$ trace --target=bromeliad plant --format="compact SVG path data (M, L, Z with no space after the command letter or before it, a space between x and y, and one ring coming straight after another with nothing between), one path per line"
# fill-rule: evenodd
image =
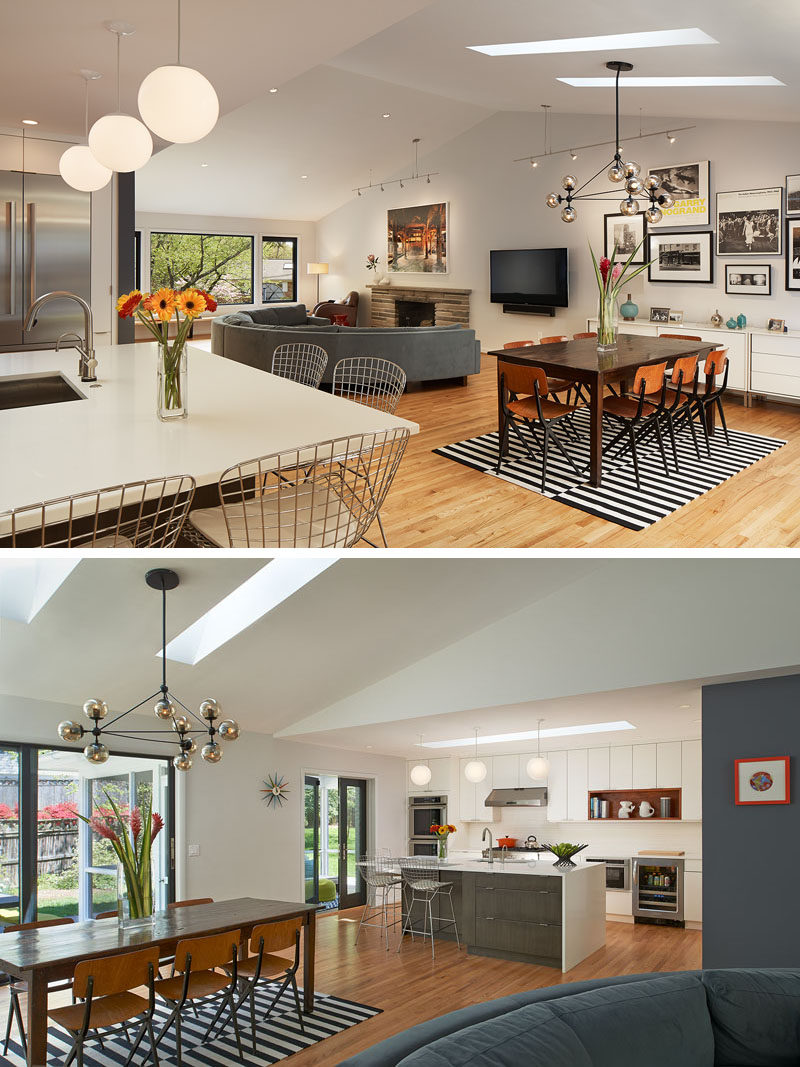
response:
M447 841L450 834L457 832L456 826L452 824L432 824L430 827L430 833L438 836L438 855L440 859L446 858L447 845Z
M182 394L186 384L181 380L180 367L186 341L194 320L205 311L214 312L217 308L217 302L208 292L193 287L182 291L163 288L151 293L144 293L134 290L119 297L116 306L120 319L136 317L148 330L160 346L159 358L161 362L162 378L158 407L166 412L183 410L186 405L186 398ZM177 329L176 336L169 342L169 325L174 315Z
M576 866L572 857L584 849L588 847L588 844L575 844L563 842L555 844L542 844L541 847L557 857L556 862L554 866L567 869Z
M650 263L644 263L628 274L636 255L644 244L643 240L623 263L617 263L617 247L615 243L611 258L603 257L598 261L590 245L591 255L599 291L598 328L597 344L600 351L611 350L616 347L616 321L617 303L622 286L628 283L648 267Z
M130 919L148 918L154 912L151 860L152 845L165 824L160 814L152 811L152 801L148 800L144 810L136 805L127 816L108 793L104 791L111 810L91 817L78 816L93 831L111 843L123 871L128 895Z

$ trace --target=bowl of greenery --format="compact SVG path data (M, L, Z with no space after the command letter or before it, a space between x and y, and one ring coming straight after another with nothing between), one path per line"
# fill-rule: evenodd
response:
M576 865L572 858L582 850L588 847L588 844L575 844L563 842L555 844L548 844L542 843L541 848L545 849L557 857L554 867L562 869L573 869Z

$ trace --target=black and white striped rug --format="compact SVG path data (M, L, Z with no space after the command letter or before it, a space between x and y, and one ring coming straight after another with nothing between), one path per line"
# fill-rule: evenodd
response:
M291 992L285 993L265 1023L260 1021L279 987L265 984L256 993L256 1053L253 1052L248 1005L243 1005L238 1015L244 1060L247 1067L261 1067L272 1064L381 1013L379 1009L323 994L316 994L313 1014L303 1016L305 1032L301 1031ZM207 1045L201 1042L219 1002L198 1003L198 1019L187 1006L183 1014L182 1064L186 1067L227 1067L234 1064L241 1065L232 1026L228 1025L221 1036L216 1036ZM84 1060L86 1067L122 1067L131 1051L122 1036L104 1036L104 1048L94 1039L85 1046ZM49 1027L47 1067L63 1065L71 1047L70 1037L56 1027ZM175 1038L171 1031L158 1044L158 1057L163 1067L170 1067L177 1063ZM17 1067L25 1067L25 1057L18 1040L11 1040L7 1057L0 1056L0 1062ZM136 1054L135 1065L152 1063L148 1040L145 1036ZM154 1027L157 1036L168 1015L163 1007L157 1006ZM132 1035L137 1032L134 1024L131 1028Z
M675 511L783 446L786 441L729 429L730 443L726 443L721 428L712 439L710 458L706 455L703 440L699 440L700 460L687 431L681 431L676 440L680 472L676 472L670 444L664 441L670 473L666 476L656 440L651 439L638 447L641 488L637 490L632 459L629 453L621 460L603 459L603 486L593 487L588 484L588 472L579 476L552 443L549 452L545 496L634 531L642 530ZM498 450L498 432L494 432L435 449L436 454L526 489L541 493L541 453L537 446L532 446L535 459L530 458L512 432L509 439L509 451L499 475L495 473ZM589 462L589 413L583 408L576 413L574 421L578 439L571 438L562 427L559 437L579 468L585 471Z

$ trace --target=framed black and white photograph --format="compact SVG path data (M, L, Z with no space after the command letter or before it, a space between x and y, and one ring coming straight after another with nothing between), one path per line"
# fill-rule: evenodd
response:
M732 295L767 296L771 295L771 264L737 264L725 263L725 294Z
M650 321L655 323L664 324L669 324L670 310L669 308L650 307Z
M721 256L736 255L780 255L782 250L781 210L783 191L780 187L717 193L717 254Z
M617 251L617 262L624 261L636 250L637 246L641 246L636 256L632 261L632 265L641 265L645 263L645 249L646 223L644 215L640 213L634 216L625 216L621 214L608 214L604 215L605 231L604 256L610 258L616 245Z
M708 225L710 221L709 210L709 160L690 163L661 165L650 167L647 173L651 174L659 178L662 190L673 196L674 204L669 208L662 208L664 220L669 225L695 226Z
M709 283L713 282L713 254L712 233L708 232L654 233L649 233L648 278L649 282Z
M800 219L786 219L786 244L785 253L786 275L786 290L791 291L800 291Z
M684 316L684 312L681 310L670 309L669 316L669 324L676 325L683 324Z
M786 213L790 215L795 214L800 214L800 174L786 175Z

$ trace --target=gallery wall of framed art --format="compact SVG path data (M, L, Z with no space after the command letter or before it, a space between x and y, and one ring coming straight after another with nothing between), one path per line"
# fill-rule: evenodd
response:
M648 280L652 282L669 282L685 284L712 283L714 278L713 235L710 231L698 232L688 231L671 233L650 231L648 238Z
M709 160L687 163L676 163L650 166L647 171L660 179L662 189L673 197L673 206L662 208L664 224L670 226L707 226L710 222L709 207L710 203L709 186L710 165Z
M719 192L716 196L717 214L717 255L755 256L780 255L782 251L782 234L781 217L783 193L782 187Z

